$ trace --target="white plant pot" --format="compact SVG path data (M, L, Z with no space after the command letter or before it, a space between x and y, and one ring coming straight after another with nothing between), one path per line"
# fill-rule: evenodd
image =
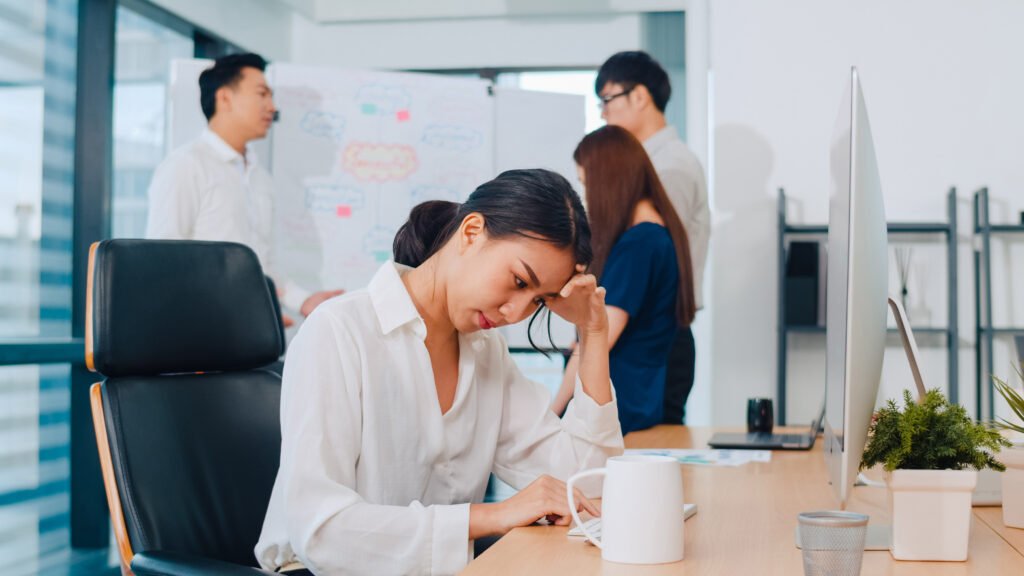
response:
M1002 475L1002 499L1003 521L1006 526L1014 528L1024 528L1024 447L1016 447L1012 448L1005 448L995 457L1006 466L1006 470Z
M971 502L972 492L977 482L977 472L972 470L897 470L886 476L890 492L890 510L893 524L891 551L893 557L898 560L933 561L963 561L967 559L971 517Z

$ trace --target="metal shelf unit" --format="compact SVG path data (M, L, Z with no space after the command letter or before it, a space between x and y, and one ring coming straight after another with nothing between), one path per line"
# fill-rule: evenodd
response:
M1024 334L1024 327L1001 326L997 327L993 325L991 296L991 238L996 235L1024 235L1024 224L991 224L989 216L988 190L985 186L974 193L972 208L975 240L973 253L975 284L975 343L976 376L975 389L977 401L976 418L980 420L987 412L987 420L995 419L994 390L991 376L994 372L993 359L993 340L995 335L1007 335Z
M892 222L887 225L889 235L933 234L942 236L947 246L947 268L948 296L947 309L948 319L946 327L913 327L915 334L932 334L945 336L947 352L948 396L952 403L958 403L958 373L957 342L958 338L957 293L957 250L956 188L951 188L947 195L948 222ZM786 201L784 189L780 188L778 198L778 232L777 237L778 275L777 370L777 422L781 425L786 425L787 375L788 337L790 333L825 334L825 326L789 325L785 323L786 314L785 303L785 270L787 250L787 241L791 238L805 236L827 236L828 225L803 225L786 223ZM897 330L890 327L889 332L893 334Z

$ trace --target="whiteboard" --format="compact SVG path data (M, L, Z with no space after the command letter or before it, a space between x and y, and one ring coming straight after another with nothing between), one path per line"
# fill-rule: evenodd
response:
M562 174L580 191L571 154L586 131L583 96L527 91L504 87L489 88L488 81L423 74L355 70L276 63L266 71L280 115L268 138L254 145L259 160L269 167L275 181L275 246L277 266L286 277L311 290L341 287L351 290L365 286L382 261L390 257L394 234L415 204L428 199L464 200L475 187L507 169L544 167ZM174 60L171 65L168 101L168 151L195 139L207 125L199 105L198 75L213 62L209 60ZM567 347L575 338L574 327L555 317L551 325L556 345ZM501 329L512 347L529 347L525 323ZM535 343L546 345L545 327L535 328Z
M522 90L508 87L494 87L495 102L496 168L499 173L506 170L520 168L546 168L560 173L580 191L575 164L572 157L575 148L585 135L585 99L582 95L564 94Z
M585 134L585 99L582 95L559 94L521 90L512 88L496 87L494 91L495 99L496 167L498 172L519 168L545 168L561 173L581 193L572 153ZM554 344L566 349L575 339L575 327L552 314L551 326ZM527 335L527 321L519 324L500 329L511 347L530 347ZM543 347L549 346L545 327L538 322L533 331L534 342Z
M492 177L494 170L493 102L486 81L421 74L352 70L283 64L273 66L271 79L280 116L271 143L275 186L275 239L283 273L307 288L359 288L365 286L382 263L391 258L393 238L415 204L432 199L463 201L476 186Z

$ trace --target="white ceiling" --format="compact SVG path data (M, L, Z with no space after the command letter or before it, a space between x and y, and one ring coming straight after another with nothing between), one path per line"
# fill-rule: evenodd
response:
M609 14L684 10L691 0L347 0L270 0L284 5L318 23L364 22L457 19L570 15L605 15Z

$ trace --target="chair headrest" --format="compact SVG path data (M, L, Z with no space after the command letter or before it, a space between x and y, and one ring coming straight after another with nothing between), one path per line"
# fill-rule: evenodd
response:
M257 256L246 246L237 243L163 240L114 239L93 244L89 259L86 331L86 360L90 368L108 377L189 372L243 370L265 365L277 359L285 348L280 320Z

